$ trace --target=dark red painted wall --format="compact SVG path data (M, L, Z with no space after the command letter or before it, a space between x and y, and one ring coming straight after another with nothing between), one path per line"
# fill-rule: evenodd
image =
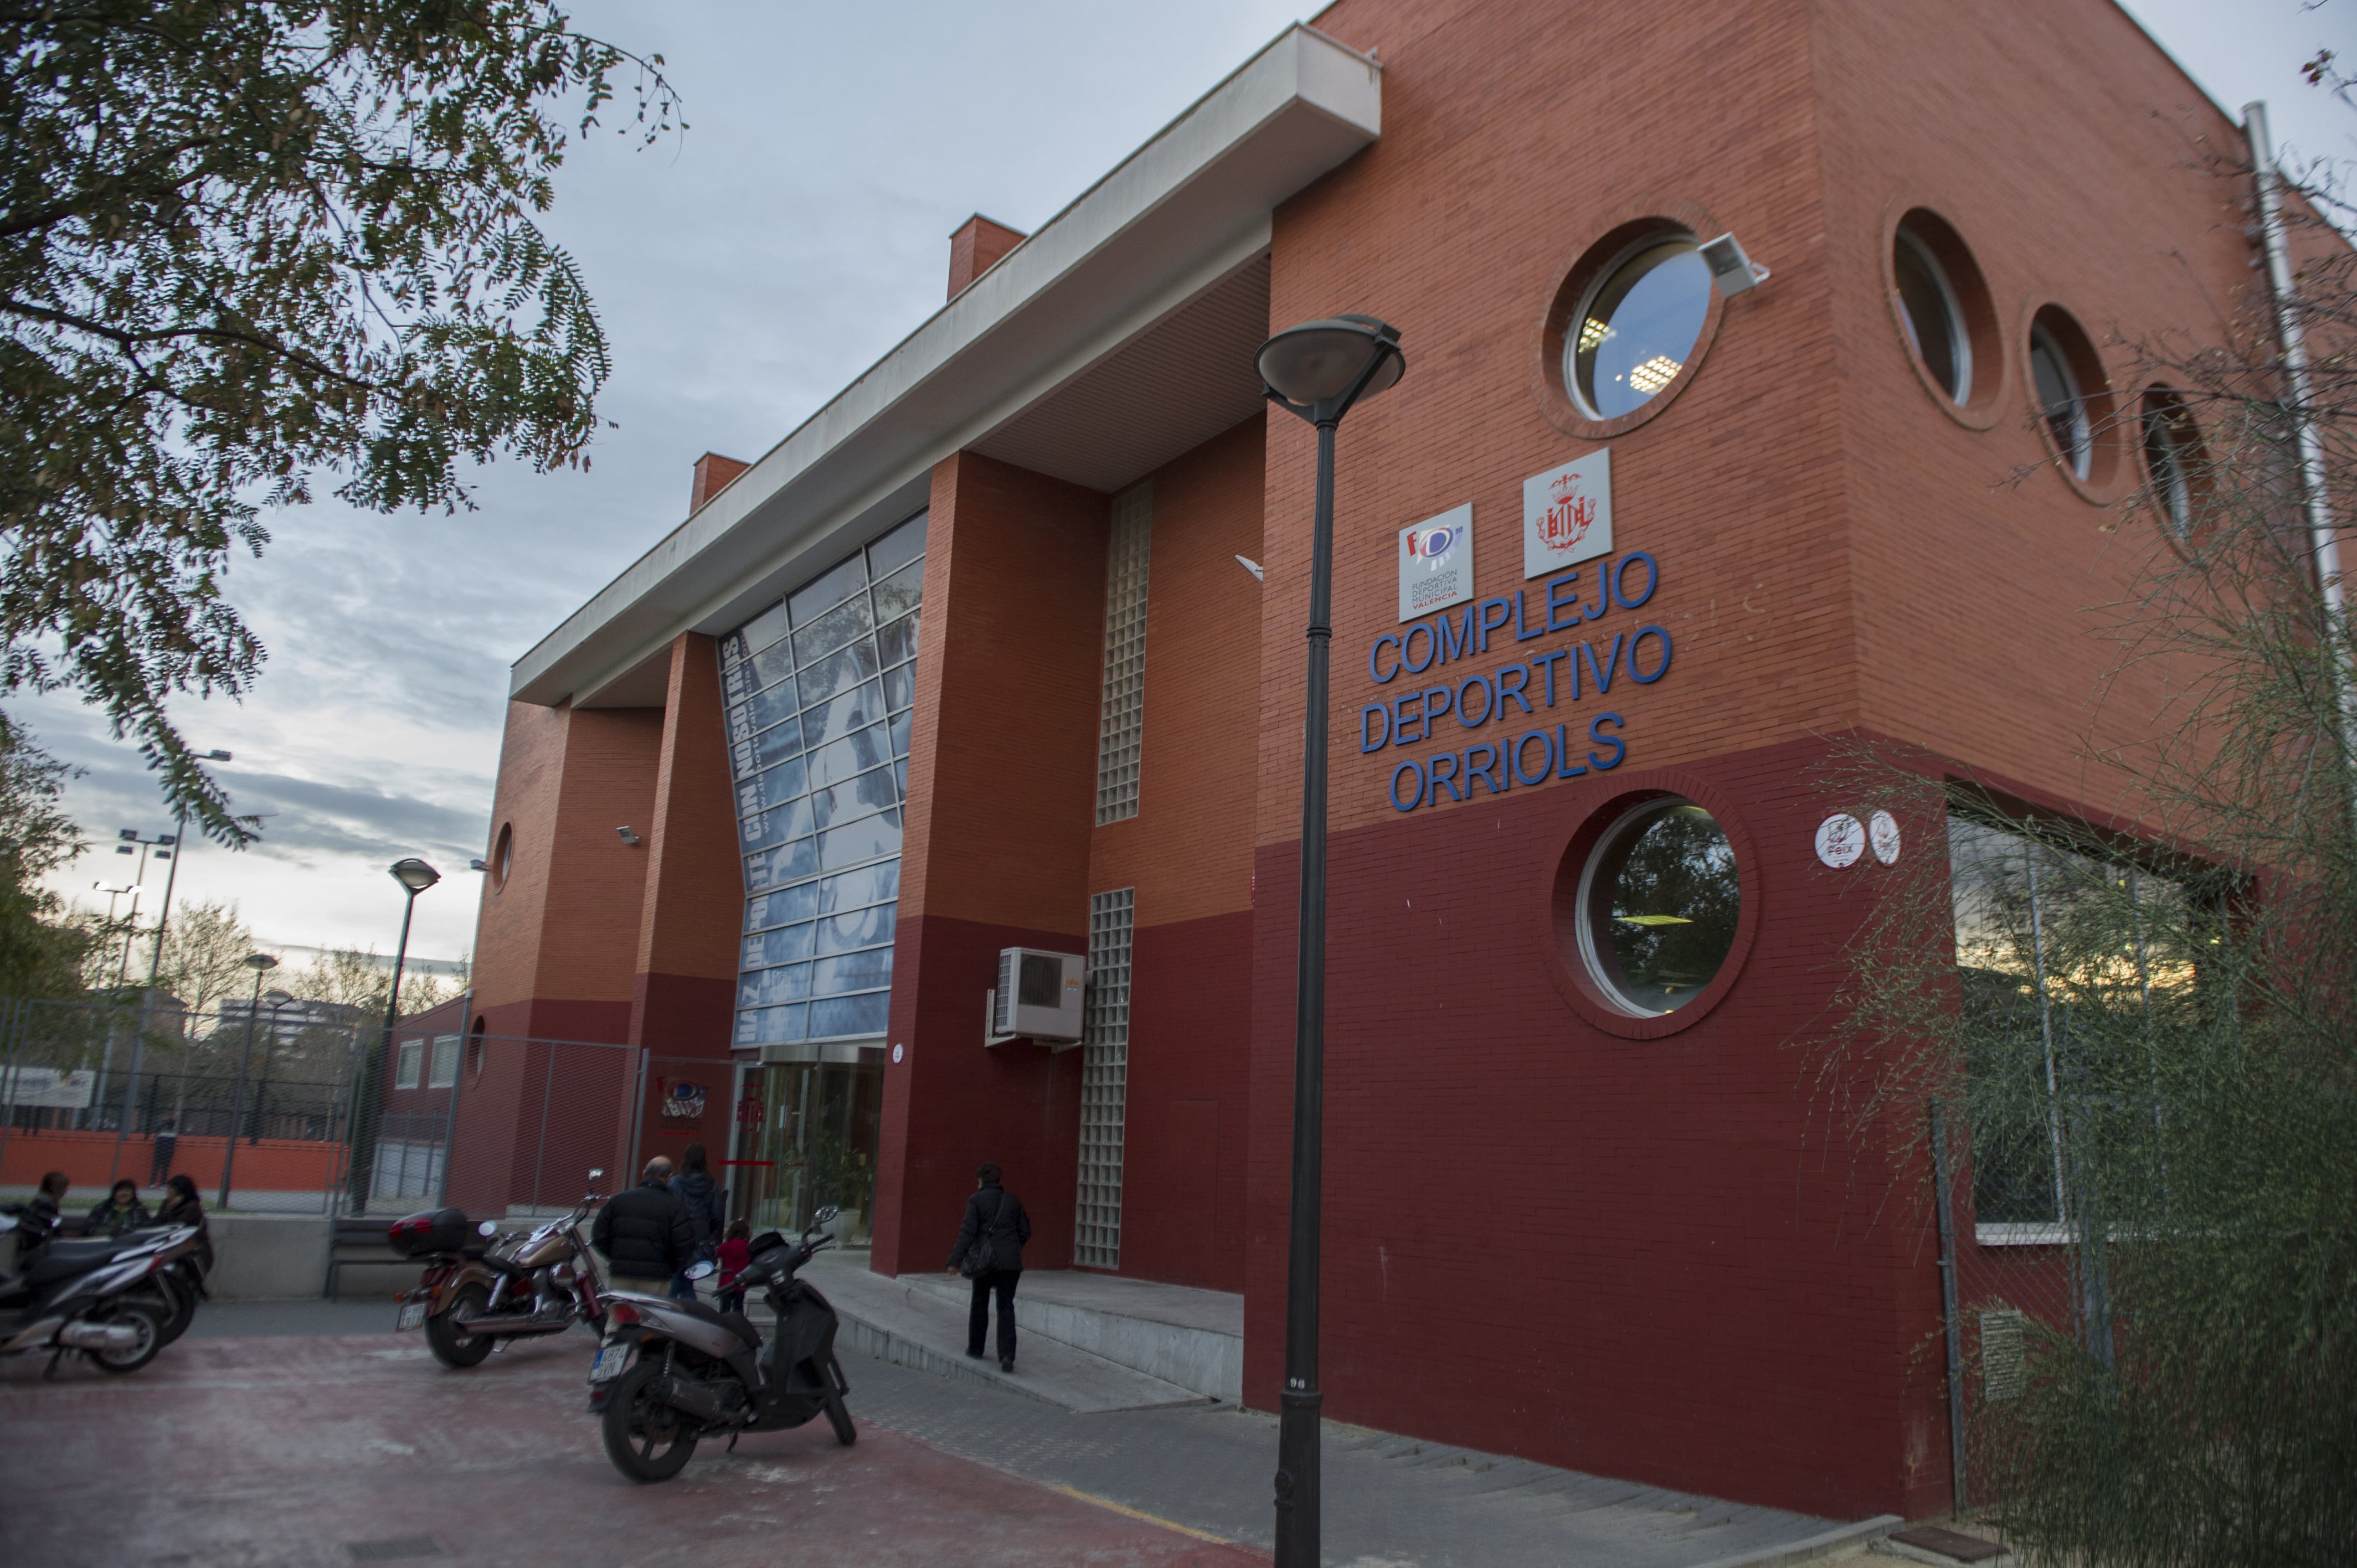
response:
M1252 916L1241 912L1137 929L1133 943L1121 1264L1122 1274L1231 1291L1245 1288L1245 1150L1250 1137Z
M1003 1165L1007 1188L1024 1199L1034 1229L1024 1262L1029 1269L1070 1266L1076 1188L1081 1053L1022 1042L985 1047L984 993L996 985L998 952L1009 945L1071 950L1071 935L926 916L899 921L890 1037L905 1048L902 1061L887 1065L871 1269L888 1273L938 1270L951 1252L977 1164L988 1160Z
M1327 1415L1615 1476L1840 1516L1944 1507L1946 1451L1938 1362L1921 1359L1937 1325L1938 1286L1920 1185L1874 1149L1828 1140L1828 1108L1811 1093L1809 1041L1822 1026L1838 953L1874 890L1875 865L1827 872L1813 857L1812 832L1829 808L1810 771L1820 747L1798 742L1647 775L1641 743L1617 772L1338 835L1331 842L1326 1092L1323 1364ZM1689 793L1706 787L1735 827L1759 926L1738 984L1699 1021L1665 1038L1633 1041L1597 1028L1567 996L1551 903L1557 865L1579 824L1631 789L1665 783ZM1281 1380L1292 1099L1297 852L1286 844L1262 851L1255 953L1246 1399L1273 1409ZM1905 853L1944 854L1944 843L1917 831Z

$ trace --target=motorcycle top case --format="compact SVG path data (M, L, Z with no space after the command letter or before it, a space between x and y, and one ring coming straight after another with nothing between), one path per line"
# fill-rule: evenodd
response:
M463 1210L447 1207L439 1210L423 1211L398 1219L388 1229L388 1241L394 1251L406 1257L436 1252L461 1252L479 1240Z

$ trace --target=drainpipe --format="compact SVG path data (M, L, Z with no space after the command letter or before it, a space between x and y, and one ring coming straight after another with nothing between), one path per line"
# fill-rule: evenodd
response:
M2347 626L2335 525L2330 510L2323 440L2310 413L2311 393L2309 366L2281 209L2281 177L2275 161L2264 102L2252 102L2244 108L2271 297L2296 434L2303 501L2319 586L2326 610L2328 646L2333 663L2344 771L2349 768L2351 737L2357 729L2357 698L2341 647L2346 641Z

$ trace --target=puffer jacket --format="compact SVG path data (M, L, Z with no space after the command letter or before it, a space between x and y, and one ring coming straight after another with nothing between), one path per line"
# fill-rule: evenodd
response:
M721 1189L706 1172L695 1169L673 1177L669 1190L686 1206L694 1230L696 1259L713 1259L725 1225L724 1202Z
M1020 1273L1023 1267L1020 1249L1031 1237L1031 1228L1022 1201L996 1184L979 1188L970 1197L955 1247L947 1266L958 1269L985 1233L988 1235L991 1251L992 1273Z
M694 1260L695 1238L694 1226L685 1205L659 1179L650 1179L613 1197L600 1208L593 1227L592 1242L607 1257L613 1274L643 1279L671 1277Z

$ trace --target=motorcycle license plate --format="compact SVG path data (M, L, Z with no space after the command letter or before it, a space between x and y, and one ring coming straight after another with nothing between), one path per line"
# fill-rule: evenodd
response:
M611 1344L601 1348L593 1362L588 1380L593 1384L609 1381L620 1376L625 1371L633 1347L627 1344Z
M404 1302L402 1305L397 1318L396 1332L416 1329L425 1321L429 1303L424 1299Z

